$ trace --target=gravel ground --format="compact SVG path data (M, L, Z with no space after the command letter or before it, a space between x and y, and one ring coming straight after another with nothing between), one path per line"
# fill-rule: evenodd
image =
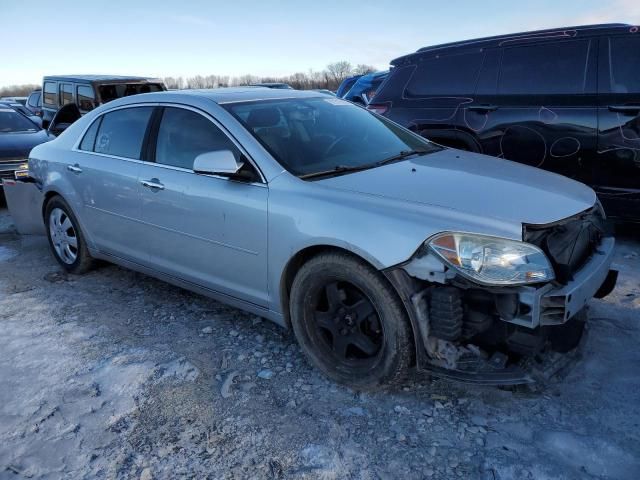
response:
M622 273L618 287L608 299L592 301L590 331L584 357L561 382L553 383L537 394L461 385L416 374L402 387L390 392L362 394L328 382L306 363L291 334L262 319L133 272L107 265L81 277L63 275L42 240L17 237L6 209L0 211L0 478L136 478L385 479L458 478L501 479L637 479L640 475L640 241L629 237L620 239L616 260Z

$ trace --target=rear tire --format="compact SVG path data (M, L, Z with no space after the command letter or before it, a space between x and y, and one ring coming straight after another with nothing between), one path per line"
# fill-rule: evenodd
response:
M303 351L311 363L334 381L358 389L373 389L398 383L404 378L413 362L415 349L411 327L405 309L393 288L382 275L368 264L348 254L334 252L317 255L301 267L294 280L291 291L291 320L295 335Z
M74 274L82 274L90 270L94 265L95 261L90 255L78 221L68 204L59 196L54 196L48 201L45 211L45 223L47 235L52 252L59 264L68 272Z

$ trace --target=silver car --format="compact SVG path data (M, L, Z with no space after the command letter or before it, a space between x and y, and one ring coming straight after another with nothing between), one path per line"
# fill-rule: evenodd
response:
M55 140L32 149L28 168L42 191L42 212L53 253L63 268L72 273L86 272L96 259L107 260L225 302L291 328L309 361L332 379L362 389L396 382L413 366L455 379L488 384L514 384L535 381L534 372L552 369L558 352L573 351L580 342L588 299L606 295L614 287L616 275L610 268L614 242L604 228L604 214L592 189L564 177L500 159L440 147L386 119L343 100L312 92L247 88L141 94L119 99L86 114Z

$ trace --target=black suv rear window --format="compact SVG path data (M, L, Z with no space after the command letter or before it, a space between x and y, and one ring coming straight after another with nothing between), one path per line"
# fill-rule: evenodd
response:
M504 50L498 88L498 94L504 94L531 95L536 94L577 94L585 92L588 53L590 44L588 40L580 40L525 46L511 47Z
M406 96L423 97L435 95L466 95L474 92L479 71L482 65L484 53L479 51L424 58L418 61L416 70L407 84L405 92Z
M623 94L628 93L640 94L640 37L619 37L617 38L611 38L609 43L610 59L609 77L610 79L610 92Z

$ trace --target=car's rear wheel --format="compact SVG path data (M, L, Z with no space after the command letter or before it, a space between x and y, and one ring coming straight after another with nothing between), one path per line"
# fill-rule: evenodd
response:
M45 211L46 230L50 246L54 256L60 265L69 273L78 274L86 272L95 264L88 250L77 220L67 203L60 196L54 196L47 204Z
M359 389L370 389L395 383L403 378L413 361L414 347L411 329L406 312L396 293L383 276L368 264L345 253L327 253L316 256L303 265L295 277L291 291L291 320L295 335L304 352L311 362L327 376L340 383Z

